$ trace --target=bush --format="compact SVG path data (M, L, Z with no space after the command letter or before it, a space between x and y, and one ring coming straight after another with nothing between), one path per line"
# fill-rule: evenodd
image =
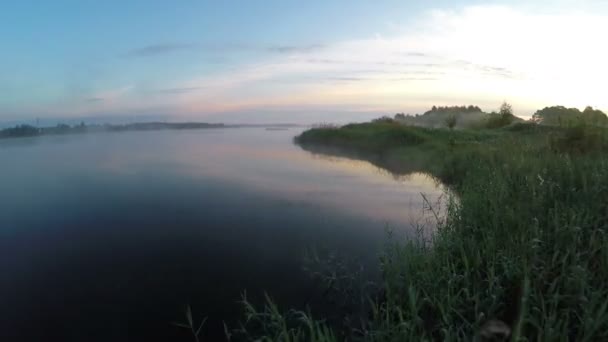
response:
M608 151L608 140L606 134L600 129L580 123L578 124L567 127L560 131L550 135L549 140L549 145L552 150L556 152L569 153L580 153L603 152Z

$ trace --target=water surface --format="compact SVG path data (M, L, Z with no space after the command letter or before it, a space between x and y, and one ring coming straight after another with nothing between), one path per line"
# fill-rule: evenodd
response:
M271 131L260 128L108 133L14 139L0 141L0 313L0 341L174 341L189 340L189 336L170 323L180 318L184 304L192 304L196 316L209 316L206 334L212 337L221 330L222 320L232 323L240 309L236 302L244 289L255 297L267 290L280 304L303 307L315 286L301 268L304 251L312 247L336 251L370 267L376 264L387 226L406 232L424 219L421 191L434 199L442 193L434 181L423 175L397 178L363 161L315 156L292 144L292 138L299 130Z

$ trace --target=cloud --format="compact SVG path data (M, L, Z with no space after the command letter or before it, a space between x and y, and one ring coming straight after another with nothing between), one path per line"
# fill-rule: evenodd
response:
M608 79L608 69L604 66L608 57L608 47L602 43L608 30L607 14L581 12L547 13L527 11L501 6L473 6L449 11L437 10L421 15L401 31L384 36L376 35L324 44L298 45L253 45L219 44L215 46L200 44L166 44L152 45L131 51L135 56L149 56L196 48L206 52L249 51L259 55L224 68L178 80L180 87L163 89L156 92L180 96L155 96L149 93L145 99L137 98L137 92L116 92L114 97L104 94L92 94L106 100L103 104L134 108L146 106L172 108L172 113L206 113L228 111L292 108L334 108L357 110L364 108L388 112L420 112L433 105L460 104L464 99L488 109L496 108L505 99L513 104L517 114L528 114L538 107L556 104L581 107L588 105L608 110L608 101L599 80Z
M435 81L440 79L437 77L401 77L399 78L394 78L390 80L393 81L398 82L411 81Z
M193 92L197 90L201 89L201 87L177 87L175 88L171 88L161 89L158 91L159 93L170 94L183 94Z
M470 61L458 60L451 62L455 67L473 71L480 75L493 76L512 79L525 78L525 74L517 72L505 67L499 67L481 64L477 64Z
M409 52L405 53L406 56L415 57L425 57L429 56L425 53L421 52Z
M326 47L322 44L312 44L310 45L302 45L298 46L294 45L283 45L271 46L267 48L268 51L282 54L303 53L308 53L320 50Z
M149 57L173 53L181 51L196 50L200 50L212 55L214 54L233 53L237 52L244 53L263 53L263 52L275 54L302 54L311 53L322 49L326 46L321 44L297 45L265 45L245 44L222 42L224 43L163 43L153 44L133 49L127 52L125 56L132 57ZM209 61L219 60L224 63L225 56L216 56L210 57Z
M148 57L162 55L176 52L180 51L189 50L196 48L195 44L169 43L163 44L154 44L134 49L128 52L126 56L133 57Z
M355 81L363 81L368 80L368 78L356 77L331 77L326 79L333 81L348 81L346 82Z
M118 105L122 104L121 100L127 98L134 88L134 86L130 85L117 88L109 89L97 92L83 101L89 104L97 104L96 107L103 106L110 106L118 104Z
M343 64L347 63L347 61L341 60L335 60L324 58L310 58L305 60L306 63L315 64Z

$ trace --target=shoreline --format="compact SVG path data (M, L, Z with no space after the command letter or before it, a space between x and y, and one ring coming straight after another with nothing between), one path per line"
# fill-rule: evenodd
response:
M123 124L118 125L106 124L85 125L84 123L77 125L70 126L65 124L60 124L50 127L37 127L29 125L18 125L14 127L2 129L0 131L0 140L5 139L59 135L66 135L92 133L139 131L181 130L218 129L241 128L270 128L270 130L285 130L296 127L304 127L303 125L291 124L234 124L212 123L195 122L173 123L151 122L143 122L139 123Z

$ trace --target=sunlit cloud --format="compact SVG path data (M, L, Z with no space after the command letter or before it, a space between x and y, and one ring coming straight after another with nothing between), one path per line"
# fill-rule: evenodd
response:
M608 76L604 63L608 56L607 49L602 42L604 32L608 32L608 22L605 16L583 13L542 15L530 14L505 7L468 7L460 11L432 11L398 36L377 37L335 43L316 50L303 52L295 50L282 56L212 77L203 77L189 82L212 90L207 94L190 94L182 99L185 110L205 110L206 106L216 109L229 101L232 107L275 105L280 103L293 105L310 103L359 106L363 102L384 110L414 110L436 103L478 103L488 106L497 106L504 99L514 102L524 116L538 106L558 103L576 106L590 105L608 107L605 96L601 96L598 81Z

